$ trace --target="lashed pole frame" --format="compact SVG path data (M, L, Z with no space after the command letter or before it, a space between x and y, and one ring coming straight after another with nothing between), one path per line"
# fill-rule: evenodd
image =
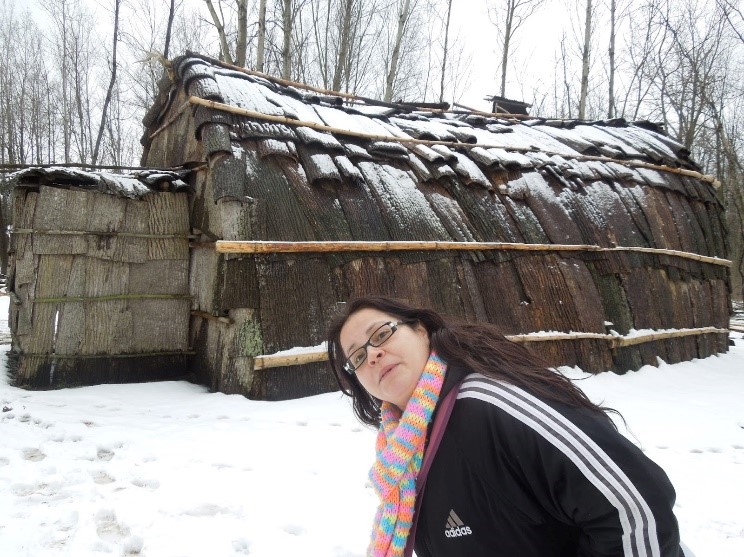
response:
M484 251L488 250L602 252L637 252L676 257L694 260L709 264L731 267L732 261L683 251L637 247L624 247L604 248L594 245L527 244L494 242L400 241L382 242L360 241L280 242L262 241L216 241L215 246L216 252L250 254L360 252L405 251ZM666 339L707 334L727 334L730 330L713 327L702 327L663 331L659 331L629 336L595 333L534 333L506 336L509 340L522 343L530 342L563 341L591 339L608 341L613 349ZM260 370L327 361L327 352L320 350L314 350L295 354L262 355L254 357L254 370Z

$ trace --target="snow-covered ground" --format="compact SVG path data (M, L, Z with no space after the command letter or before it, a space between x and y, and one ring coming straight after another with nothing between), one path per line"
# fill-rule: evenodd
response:
M365 477L373 456L374 432L356 423L347 400L336 393L283 402L260 402L208 392L202 387L183 382L99 386L33 393L8 386L4 371L5 345L0 353L0 522L0 557L139 555L154 557L255 556L362 557L376 501ZM582 380L579 385L594 398L621 411L629 426L627 434L667 471L678 491L677 513L685 541L701 557L744 557L744 336L735 334L736 345L728 354L688 363L650 367L621 376L608 373ZM7 297L0 298L0 316L7 316ZM577 369L563 370L576 379L585 375Z

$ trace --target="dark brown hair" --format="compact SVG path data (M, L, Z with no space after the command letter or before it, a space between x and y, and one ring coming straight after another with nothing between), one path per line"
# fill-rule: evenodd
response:
M352 398L354 412L361 422L375 426L379 424L381 401L371 395L363 388L356 375L349 375L343 368L346 357L340 345L341 329L351 315L362 309L373 308L388 314L397 319L415 320L427 329L431 348L451 366L455 366L525 388L535 395L546 399L597 412L608 410L593 403L571 380L552 369L522 346L507 339L491 324L462 322L444 317L431 309L418 308L393 298L369 296L354 299L346 304L344 310L331 324L328 331L328 353L330 365L342 392Z

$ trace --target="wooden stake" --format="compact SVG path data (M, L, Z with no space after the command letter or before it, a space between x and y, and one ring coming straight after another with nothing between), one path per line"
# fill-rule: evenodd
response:
M207 312L202 311L198 310L191 310L191 315L200 317L205 319L214 321L230 325L234 324L234 320L230 318L221 316L216 316Z
M678 257L721 266L732 267L732 261L683 251L638 247L622 247L606 248L594 245L566 244L533 244L498 242L409 241L390 241L386 242L366 241L333 241L299 242L245 241L226 241L222 240L215 243L216 251L220 253L249 253L254 254L277 253L320 253L343 252L381 252L404 251L485 251L492 250L515 251L578 252L635 252Z

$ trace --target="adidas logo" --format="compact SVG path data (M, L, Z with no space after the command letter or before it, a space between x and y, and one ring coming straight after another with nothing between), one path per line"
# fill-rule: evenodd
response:
M450 510L449 516L445 528L445 536L449 538L459 537L473 534L470 527L464 525L463 521L459 517L454 510Z

